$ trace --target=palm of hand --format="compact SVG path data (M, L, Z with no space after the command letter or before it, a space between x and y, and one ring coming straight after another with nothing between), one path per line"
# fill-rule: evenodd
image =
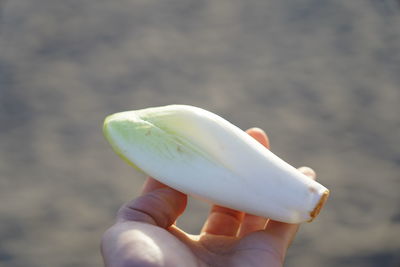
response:
M274 221L219 206L213 206L200 235L195 236L187 234L173 224L186 207L187 196L154 180L150 177L144 187L142 196L124 205L120 210L117 217L117 222L104 234L102 242L102 253L106 266L174 266L178 267L205 266L282 266L286 251L299 226ZM265 146L269 148L268 137L260 129L252 129L247 132ZM300 169L304 173L312 178L316 175L311 169L305 167Z
M241 239L233 237L223 236L208 234L204 234L195 238L188 236L173 226L169 231L162 228L145 223L135 222L127 222L121 224L117 227L112 228L112 236L120 238L119 243L119 248L109 255L113 254L114 258L108 258L108 264L111 266L183 266L187 267L196 266L267 266L281 266L283 261L283 256L284 250L276 247L273 239L269 244L264 239L269 237L261 231L250 234ZM109 243L115 246L115 241Z

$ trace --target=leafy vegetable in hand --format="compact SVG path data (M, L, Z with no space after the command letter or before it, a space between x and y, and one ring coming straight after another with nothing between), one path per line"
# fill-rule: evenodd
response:
M329 194L329 190L314 180L310 179L267 149L243 131L229 122L215 114L200 108L184 105L171 105L117 113L107 117L104 123L104 134L118 155L138 169L173 188L190 195L195 196L219 205L284 222L291 223L298 223L312 220L319 212Z

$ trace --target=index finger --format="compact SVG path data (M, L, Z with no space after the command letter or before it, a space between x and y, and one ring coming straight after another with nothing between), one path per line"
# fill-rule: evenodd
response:
M168 187L168 186L149 176L148 176L143 186L141 191L141 195L143 195L149 192L151 192L158 189Z

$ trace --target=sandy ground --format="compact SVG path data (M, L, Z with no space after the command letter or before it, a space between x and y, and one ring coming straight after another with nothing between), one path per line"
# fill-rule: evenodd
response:
M319 181L331 189L331 197L317 221L303 226L289 253L286 266L400 266L400 143L400 4L395 0L335 1L317 1L307 0L287 2L276 0L223 1L167 0L63 1L41 0L2 0L0 6L0 265L40 267L51 266L100 266L99 243L103 231L110 225L119 206L137 195L144 178L115 155L102 136L101 127L104 117L112 112L176 103L196 105L218 113L243 129L255 126L265 129L270 136L274 153L296 166L309 165L317 171ZM198 232L208 208L205 204L191 200L189 209L180 221L182 227L192 233Z

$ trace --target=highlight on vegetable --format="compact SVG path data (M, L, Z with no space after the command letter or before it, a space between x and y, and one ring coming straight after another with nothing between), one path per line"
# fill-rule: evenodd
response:
M322 185L306 176L271 152L246 133L226 120L215 114L200 108L186 105L169 105L165 106L117 113L109 116L105 119L103 129L105 137L109 141L115 152L131 165L167 185L189 195L223 206L279 221L290 223L298 223L312 220L317 216L328 197L330 191Z

